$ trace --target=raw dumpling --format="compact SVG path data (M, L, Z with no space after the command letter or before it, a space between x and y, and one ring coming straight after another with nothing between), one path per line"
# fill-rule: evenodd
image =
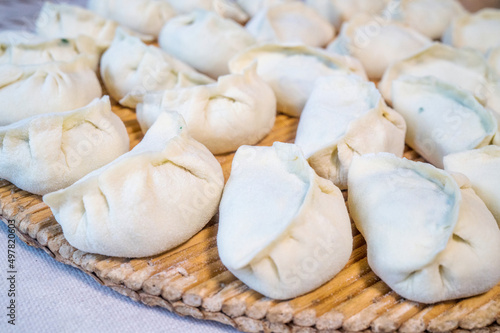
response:
M329 181L318 176L307 163L299 148L295 145L276 142L272 147L256 147L244 146L239 149L234 158L230 177L225 188L219 211L219 226L217 240L219 255L223 264L238 278L251 288L268 297L279 299L292 298L308 292L320 286L329 280L345 266L352 251L352 235L350 221L341 191Z
M189 14L176 17L167 22L160 34L159 39L160 47L168 53L200 71L214 78L229 73L228 62L234 55L252 45L256 43L253 36L241 26L232 20L225 19L212 12L206 11L198 10Z
M483 103L490 99L490 86L494 79L494 75L483 56L473 50L461 49L461 50L439 43L435 43L424 50L405 59L392 64L386 71L378 87L387 102L391 104L391 90L392 82L401 76L406 75L410 75L418 77L433 76L440 80L473 93L475 97Z
M347 179L349 167L353 157L363 154L386 151L402 156L404 151L406 126L403 118L398 113L386 106L384 101L373 83L365 81L356 75L337 74L332 76L318 78L308 101L300 118L295 143L301 147L310 164L320 177L329 179L337 186L344 190L347 186Z
M25 191L41 195L64 188L72 184L90 172L105 165L129 150L129 139L124 123L111 111L110 98L106 96L80 109L66 112L45 114L22 120L8 126L0 127L0 178L6 179Z
M42 42L37 40L13 43L4 42L0 41L0 65L4 64L25 65L33 65L57 61L72 62L81 56L87 59L89 67L97 70L100 56L100 52L93 39L87 36L82 35L73 39L59 38L48 40Z
M335 32L334 28L314 10L301 2L287 2L261 9L246 25L246 29L260 42L293 43L302 44L319 47L324 46L333 39Z
M46 113L61 112L75 109L85 106L93 100L102 96L101 86L94 71L89 67L86 59L80 57L73 62L56 62L38 65L23 66L9 65L0 65L0 98L2 102L0 106L0 126L7 125L32 116Z
M493 214L500 227L500 146L491 145L478 149L452 154L445 156L444 161L445 170L449 172L459 172L465 175L471 181L472 187L478 196L484 201L486 205Z
M144 102L137 107L137 117L144 133L149 129L164 110L174 110L180 113L187 122L189 134L195 139L203 144L214 154L219 154L234 151L243 144L256 144L269 133L274 124L276 113L276 100L273 92L269 85L256 74L255 65L241 74L235 74L219 77L218 82L210 85L171 90L146 95Z
M451 175L428 164L401 159L386 153L356 157L352 163L349 175L349 210L354 221L367 242L367 256L370 267L383 281L402 297L421 303L430 303L472 296L488 291L500 281L500 261L497 256L500 251L500 231L493 216L472 189L466 178L457 174L455 179Z
M173 9L166 0L89 0L87 6L89 9L103 17L113 20L137 32L153 36L157 36L165 23L170 19L176 15Z
M81 35L85 35L94 39L97 45L102 50L106 49L111 43L115 34L115 31L118 25L115 21L107 20L91 11L80 7L66 4L57 4L45 2L41 10L38 18L36 22L36 31L38 35L47 38L75 38Z
M332 75L340 72L347 73L354 73L366 77L361 64L355 59L330 54L322 49L304 46L290 46L274 44L267 44L248 49L231 60L230 67L232 73L240 73L254 62L257 62L257 72L273 89L277 98L278 110L287 115L296 116L300 115L311 92L315 81L319 77Z
M487 8L473 14L462 16L452 21L443 37L443 42L460 48L465 47L475 49L485 54L491 48L500 46L500 9Z
M103 55L101 61L101 76L108 92L116 100L121 104L134 109L138 103L142 101L143 97L147 92L212 83L214 80L197 72L189 66L174 58L155 46L147 46L139 39L129 35L118 29L114 40L110 47Z
M393 108L404 117L407 125L406 143L431 163L439 167L443 167L443 157L448 154L472 149L490 144L497 131L497 121L490 111L486 109L469 93L431 77L419 78L406 76L393 81L392 94Z
M359 13L365 13L371 15L377 15L381 13L389 0L305 0L306 4L313 8L338 29L344 21L347 21Z
M403 22L429 38L434 39L440 39L448 26L453 19L466 14L467 12L462 6L460 2L456 0L397 0L389 4L384 14L394 20Z
M214 157L204 146L187 135L185 123L177 113L164 113L159 117L157 122L135 148L107 165L89 174L68 188L45 195L42 199L51 209L56 219L62 227L64 235L70 244L80 250L109 256L128 257L142 257L155 255L170 249L184 242L204 227L216 213L224 183L221 166Z
M389 65L396 61L401 60L413 54L431 44L431 40L414 30L402 24L395 22L383 22L381 17L377 18L367 14L359 14L343 24L340 34L328 47L328 51L342 55L349 55L358 59L363 65L369 78L373 80L379 80Z

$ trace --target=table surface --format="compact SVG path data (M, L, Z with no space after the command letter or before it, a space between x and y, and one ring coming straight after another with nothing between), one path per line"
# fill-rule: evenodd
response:
M7 278L8 263L7 258L7 240L8 230L4 223L0 223L0 296L0 319L0 332L83 332L118 332L122 333L135 332L178 332L229 333L238 331L230 327L216 322L196 320L189 317L183 318L162 308L150 307L135 301L99 284L87 275L73 267L58 262L41 250L28 246L16 237L16 263L17 267L16 296L16 326L7 323L6 309L9 299L7 292L9 288ZM33 24L43 3L43 0L0 0L0 30L11 29L33 30ZM85 5L86 0L67 1L63 2Z

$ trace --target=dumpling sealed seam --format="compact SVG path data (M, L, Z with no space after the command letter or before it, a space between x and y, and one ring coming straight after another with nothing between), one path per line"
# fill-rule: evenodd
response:
M210 11L197 10L192 13L176 17L168 21L163 28L159 37L159 44L161 48L171 55L193 67L197 70L214 78L229 73L228 63L231 58L239 52L247 48L256 42L253 36L241 26L232 20L225 19Z
M79 57L74 62L55 62L38 65L21 66L11 65L0 65L0 98L2 102L0 106L0 125L7 125L25 118L40 114L67 111L82 107L88 104L93 100L102 96L102 90L95 72L89 67L86 59Z
M251 288L268 297L279 299L293 298L313 290L328 281L346 265L352 251L352 237L350 221L341 191L329 181L318 176L307 163L299 148L295 145L276 142L272 147L254 147L244 146L238 149L233 161L231 173L220 204L217 244L222 263L237 277Z
M45 195L42 200L51 208L57 221L61 224L64 235L70 244L80 250L109 256L128 257L142 257L156 255L177 246L191 237L204 227L215 214L220 200L224 182L221 166L210 152L202 145L187 135L186 125L178 113L163 113L141 142L131 151L105 166L89 174L68 188Z
M451 172L458 172L464 174L470 180L472 187L479 197L484 201L486 205L493 214L500 227L500 147L495 145L491 145L481 148L448 155L444 159L444 166L446 171Z
M96 70L99 62L100 52L92 38L82 35L74 39L68 38L59 38L43 41L36 40L17 43L0 42L0 64L27 65L32 65L58 61L67 62L72 62L81 56L87 59L89 67Z
M189 14L196 10L201 10L212 11L218 14L219 16L230 19L242 24L249 19L248 15L243 8L233 0L162 0L169 3L177 14L180 15ZM258 0L250 0L254 2Z
M137 32L157 37L161 29L167 21L176 15L174 10L167 1L163 0L89 0L87 6L89 9L103 17L113 20Z
M110 98L106 96L99 100L95 100L87 106L80 109L66 112L45 114L26 119L5 127L0 127L0 178L10 181L20 188L32 193L41 195L67 187L92 171L105 165L129 150L129 139L124 123L111 111Z
M233 58L230 63L231 73L241 73L255 62L257 63L257 72L271 87L276 95L278 111L288 115L299 117L313 88L314 82L318 77L333 75L340 72L347 73L355 73L366 79L364 70L359 62L355 58L333 55L321 49L301 45L293 46L274 44L265 44L247 49Z
M246 24L246 29L260 42L291 43L303 44L318 47L324 46L333 39L335 32L333 27L314 10L301 2L286 2L263 8Z
M406 124L403 117L393 110L386 106L380 94L373 83L366 81L354 74L338 74L331 76L318 78L308 101L301 116L297 131L295 143L303 149L304 153L310 164L319 176L329 179L343 190L347 187L347 179L349 167L353 157L363 154L383 151L393 153L401 157L404 153Z
M485 108L469 93L431 77L420 78L408 76L404 76L392 82L392 99L394 109L404 117L408 127L406 138L407 144L414 149L428 161L439 167L443 167L443 157L449 154L481 147L491 143L498 130L497 120L489 110Z
M193 68L174 58L155 46L149 46L145 44L138 38L129 35L119 28L111 45L103 55L101 61L101 76L105 85L111 96L121 104L134 109L137 104L142 101L145 94L152 91L158 91L181 87L185 87L213 83L213 79L197 72Z
M455 178L449 174L428 164L401 159L385 152L373 155L364 155L353 160L349 174L349 210L358 229L366 239L368 263L373 271L390 287L401 296L416 302L431 303L472 296L486 292L500 282L500 262L497 257L500 252L500 231L493 216L481 199L474 192L466 178L457 174Z
M162 92L146 95L144 102L137 107L137 117L144 133L149 129L164 110L174 110L180 113L187 122L190 135L203 144L214 154L219 154L234 151L243 144L256 144L271 131L275 121L276 113L276 99L272 90L267 83L256 74L255 66L251 66L242 74L233 74L220 77L217 83L201 86L169 90Z
M369 78L373 80L380 79L389 65L394 62L405 58L431 44L431 40L409 27L397 22L387 22L381 17L376 17L366 14L359 14L343 24L339 36L327 47L328 51L342 55L349 55L358 59L363 65Z

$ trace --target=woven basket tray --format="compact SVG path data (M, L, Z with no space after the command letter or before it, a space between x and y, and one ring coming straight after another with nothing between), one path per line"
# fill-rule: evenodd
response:
M459 328L468 329L486 328L480 332L500 332L500 284L485 294L461 300L428 305L407 301L395 293L370 270L367 262L365 241L353 225L354 250L346 267L329 282L310 293L288 301L277 301L269 299L250 289L232 275L220 262L216 246L217 216L200 232L187 242L161 255L139 259L118 258L86 253L72 247L64 237L60 226L40 197L21 190L5 180L0 180L0 216L3 221L14 220L18 237L28 244L42 249L57 260L80 269L102 284L137 301L153 306L160 306L182 315L188 315L199 319L214 320L247 332L312 332L326 330L360 331L370 329L376 332L400 330L405 332L448 331ZM293 142L298 120L280 114L271 133L259 145L271 145L274 141ZM143 137L133 111L114 104L113 109L126 124L133 148ZM229 176L233 154L216 156L223 167L225 179ZM406 150L405 157L415 160L421 159L414 151Z

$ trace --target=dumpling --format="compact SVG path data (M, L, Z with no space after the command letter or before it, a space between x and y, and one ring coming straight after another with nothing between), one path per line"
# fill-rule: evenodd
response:
M25 119L5 127L0 127L0 178L6 179L25 191L41 195L64 188L72 184L90 172L105 165L129 150L129 139L125 126L118 116L112 112L109 97L105 96L101 100L97 99L83 108L67 112L44 114Z
M393 108L403 116L407 124L406 143L431 163L439 167L443 167L443 157L448 154L472 149L490 144L497 131L497 121L490 111L486 109L469 93L431 77L418 78L406 76L393 81L392 94Z
M490 86L495 78L493 73L484 58L478 53L472 50L462 49L457 49L437 42L427 48L405 59L392 64L386 71L378 87L387 102L391 104L391 90L392 82L401 76L406 75L410 75L418 77L433 76L440 80L473 93L477 99L484 103L490 98Z
M86 58L90 67L97 71L100 56L100 52L93 39L87 36L82 35L73 39L59 38L48 40L42 42L37 40L11 43L0 41L0 65L6 64L23 65L33 65L57 61L70 62L74 61L80 56Z
M319 77L332 75L340 72L358 74L365 79L366 75L360 63L355 59L330 54L322 49L304 46L290 46L274 44L266 44L248 49L234 57L229 64L231 73L241 73L253 63L257 61L257 72L273 89L277 98L278 110L285 114L296 117L300 115L313 88L314 81Z
M287 2L279 4L261 9L246 25L246 29L260 42L293 43L308 45L318 47L324 46L334 38L335 31L332 25L318 14L315 10L300 2Z
M264 8L266 8L276 4L285 3L291 3L301 1L299 0L235 0L236 4L238 5L251 17L255 16L258 12Z
M233 0L163 0L170 4L178 14L188 14L196 10L200 10L213 11L222 17L231 19L237 22L242 23L246 22L249 18L246 12ZM251 0L256 1L258 0Z
M471 181L472 187L476 193L484 202L494 216L500 227L500 146L491 145L479 149L466 151L445 156L444 161L445 170L449 172L459 172L465 175Z
M212 83L214 80L197 72L189 66L174 58L155 46L147 46L139 39L129 35L118 28L114 41L101 58L101 76L108 92L116 100L121 104L134 109L138 103L142 101L143 97L147 92L170 89L177 87L186 87Z
M103 17L113 20L137 32L157 37L163 25L170 19L176 15L174 10L167 1L163 0L89 0L87 6L89 9Z
M195 139L206 146L213 154L220 154L230 152L245 144L251 145L257 143L269 133L274 124L276 113L276 100L273 92L269 85L256 74L255 67L251 67L242 74L235 74L219 77L218 82L210 85L170 90L146 95L144 102L137 107L137 117L143 131L146 132L154 123L163 110L173 110L179 112L187 122L189 134Z
M272 147L256 147L244 146L239 148L234 158L230 177L226 185L219 209L219 226L217 238L217 245L222 263L239 279L251 288L268 297L279 299L292 298L308 292L320 286L329 280L345 266L351 254L353 241L349 216L341 191L329 181L318 176L309 165L296 145L276 142Z
M0 33L0 43L4 44L13 45L28 43L42 43L46 41L46 38L41 37L37 35L32 32L24 30L2 30Z
M81 35L85 35L94 39L98 47L102 50L106 49L111 43L114 37L116 28L119 26L115 21L107 20L91 11L81 7L64 4L57 4L45 2L41 10L38 18L36 22L36 33L45 38L75 38Z
M379 80L389 65L396 61L401 60L413 54L431 44L431 40L414 30L402 24L395 22L384 22L381 17L377 18L367 14L359 14L343 24L340 34L327 48L328 51L342 55L350 55L360 60L364 67L369 78L373 80Z
M421 303L432 303L476 295L488 291L500 281L500 261L497 256L500 251L500 231L493 216L473 190L465 177L456 175L455 179L451 175L428 164L401 159L386 153L356 157L352 163L349 175L349 210L358 230L362 233L367 243L367 256L370 267L387 285L404 298Z
M476 13L462 16L453 20L443 37L443 42L460 48L466 47L474 49L479 51L485 53L491 48L500 46L500 9L486 8Z
M318 78L301 116L296 135L295 144L301 147L309 163L319 176L329 179L337 186L342 189L347 188L347 179L349 167L353 157L363 154L386 151L402 157L405 146L405 137L406 125L404 120L398 113L386 106L380 94L373 83L365 81L356 75L337 74L332 76Z
M214 78L229 73L228 63L231 58L239 52L254 44L255 40L253 36L241 26L232 20L225 19L212 12L206 11L198 10L189 14L176 17L167 22L160 33L159 40L160 47L168 53L193 67L197 70Z
M55 62L38 65L23 66L9 65L0 65L0 98L2 102L0 106L0 126L7 125L32 116L46 113L61 112L75 109L85 106L93 100L102 96L101 86L94 71L88 65L86 60L81 57L72 62Z
M467 13L459 1L455 0L398 0L389 4L384 14L393 20L403 22L429 38L434 39L440 39L452 20Z
M62 227L64 235L70 244L80 250L109 256L128 257L142 257L155 255L181 244L203 228L216 213L224 183L221 166L210 152L202 145L187 135L185 123L177 113L164 113L159 117L157 122L134 149L101 168L92 172L74 184L65 189L44 195L43 200L51 209L56 219Z
M306 4L313 8L338 29L342 23L349 20L356 15L360 13L365 13L371 15L377 15L381 13L389 0L305 0Z

